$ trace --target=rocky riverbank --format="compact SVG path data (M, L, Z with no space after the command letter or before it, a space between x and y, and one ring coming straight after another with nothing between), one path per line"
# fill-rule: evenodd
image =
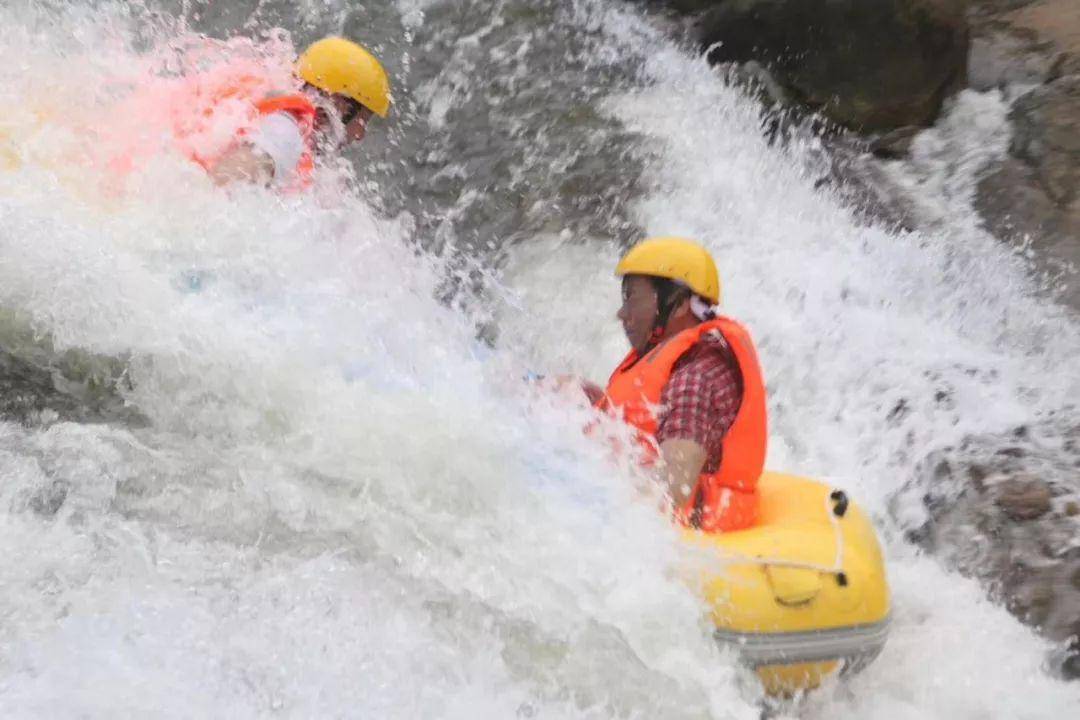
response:
M964 0L882 0L870 3L859 0L679 0L665 4L684 17L690 35L714 63L754 63L767 69L787 106L796 105L820 114L837 124L865 132L888 131L902 126L932 124L945 100L964 84L969 45Z
M1059 299L1080 309L1080 280L1072 276L1069 266L1080 266L1080 4L1072 0L884 0L872 3L844 0L647 0L645 4L676 20L683 33L716 63L732 69L755 86L770 108L783 108L785 117L812 115L829 126L837 159L830 182L842 186L879 215L911 229L926 226L901 186L889 183L880 165L905 160L918 133L940 121L958 91L1002 91L1011 104L1008 119L1014 132L1006 154L978 172L974 204L987 230L1004 241L1031 245L1044 268L1066 280Z
M1051 663L1065 678L1080 679L1080 487L1076 484L1080 469L1080 427L1062 427L1060 420L1049 420L1040 426L1016 428L1010 437L971 437L959 445L930 455L917 469L917 479L894 497L893 513L908 529L908 538L965 574L981 579L991 594L1022 620L1040 629L1045 636L1062 644Z
M1069 269L1080 264L1080 3L1076 0L827 0L647 0L716 63L750 83L766 102L767 113L779 108L785 118L815 116L832 150L832 173L821 181L835 186L869 214L902 227L932 231L937 218L928 218L891 171L905 163L921 133L944 121L960 91L1002 94L1012 135L1006 149L975 170L971 202L987 230L1003 241L1031 246L1041 267L1066 281L1057 298L1080 309L1080 280ZM1008 437L975 437L925 458L894 502L894 513L914 541L960 571L977 578L1016 615L1062 645L1054 665L1067 677L1080 679L1080 429L1057 418L1042 427L1021 427ZM765 120L764 127L775 132L775 121Z
M1005 87L1018 95L1009 114L1014 133L1007 157L980 180L977 206L991 232L1005 240L1029 239L1040 256L1053 268L1080 264L1080 4L1072 0L974 0L971 15L975 37L969 81L974 88ZM1080 282L1073 278L1065 298L1075 307L1080 307Z

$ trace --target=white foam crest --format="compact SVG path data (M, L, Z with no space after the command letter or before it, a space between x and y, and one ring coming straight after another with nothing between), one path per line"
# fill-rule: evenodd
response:
M990 602L977 582L946 572L934 563L897 548L889 565L895 603L892 633L882 655L865 671L844 684L837 683L809 700L803 718L833 718L839 710L859 717L896 719L934 717L1004 717L1032 719L1066 717L1064 708L1075 704L1080 695L1075 685L1050 678L1043 663L1047 645L1009 615L1005 609Z
M818 142L804 139L785 149L769 146L762 133L759 108L701 60L692 59L624 12L591 6L602 26L625 50L644 56L648 86L610 101L609 110L644 138L642 152L652 190L636 209L646 235L684 235L702 240L717 256L723 278L725 311L749 324L760 350L770 394L772 468L827 478L848 489L886 525L885 506L927 454L972 434L1000 433L1075 404L1080 395L1080 376L1061 371L1063 361L1080 353L1080 335L1073 317L1044 298L1024 259L979 229L970 207L970 174L998 145L975 150L988 137L999 143L995 122L976 124L965 141L958 125L974 107L998 108L993 98L963 97L949 126L927 139L960 147L970 168L928 191L947 194L934 234L891 232L863 222L827 191L816 189ZM817 696L803 712L822 717L840 712L880 718L978 716L1056 717L1079 696L1077 687L1050 679L1042 670L1048 647L1003 610L988 603L976 585L943 571L930 559L914 557L895 531L885 536L896 608L894 635L882 658L861 677ZM617 284L609 274L618 257L618 249L560 237L517 251L505 275L518 300L503 312L507 340L526 349L538 366L563 364L602 379L626 349L615 313Z
M25 153L0 175L0 303L62 350L73 349L119 358L127 368L119 389L149 426L129 429L59 422L32 429L2 424L3 504L0 543L22 559L3 569L5 636L0 661L0 698L5 716L82 715L261 715L494 716L533 711L543 716L701 716L721 708L749 718L754 711L736 690L736 671L697 629L698 602L669 571L675 533L606 458L603 446L580 433L589 411L506 380L503 371L522 372L518 357L478 347L470 319L433 299L446 266L413 250L409 219L386 220L346 192L282 198L256 188L216 189L179 153L150 157L133 169L118 192L99 192L100 166L63 162L87 142L58 118L28 117L15 140L65 137L65 153ZM115 65L85 63L78 50L59 57L45 45L12 41L3 53L31 53L49 77L80 67L79 86L93 96ZM97 27L78 12L68 31ZM2 89L16 95L26 89L19 78Z
M611 365L622 343L611 320L617 288L607 277L616 252L537 243L515 277L522 307L504 326L505 350L478 347L470 319L432 299L447 267L414 251L409 218L387 220L340 188L335 172L323 176L323 203L250 189L221 193L181 156L154 157L135 170L120 193L98 193L96 165L64 163L86 141L63 119L25 114L15 126L19 165L0 174L0 304L58 345L118 357L126 363L125 399L150 421L143 429L55 422L36 429L0 424L0 543L17 562L0 564L0 638L0 707L8 717L164 715L446 717L757 717L755 690L697 626L700 607L672 572L674 531L634 489L641 477L609 465L603 444L581 434L586 409L529 390L515 380L527 365L598 372ZM740 271L728 281L733 312L750 318L775 377L781 463L874 473L857 487L874 505L901 475L899 429L877 448L888 402L868 387L851 396L836 389L874 373L911 391L922 367L987 361L1001 382L951 380L993 409L987 428L1021 415L1013 372L1032 329L1005 322L1000 349L991 342L1001 303L985 309L982 290L956 291L940 245L859 228L832 200L814 193L789 158L763 147L752 128L754 109L681 54L657 43L653 77L665 86L617 100L611 110L661 143L656 195L640 209L652 230L682 217ZM883 703L824 694L820 711L855 708L882 717L1017 706L1007 692L1035 687L1043 709L1073 701L1074 693L1036 673L1041 644L965 584L895 546L899 644L860 681ZM0 59L34 60L62 99L97 88L129 54L130 31L105 15L78 8L36 36L113 34L122 40L108 60L18 39L0 41ZM1003 272L1020 309L1047 325L1046 352L1072 348L1072 330L1026 294L1023 275L989 245L959 243L960 262ZM618 33L612 54L655 40L629 13L605 14L603 3L577 3L590 28ZM983 653L1002 667L976 699L962 691L976 654L963 638L1002 638ZM924 641L949 657L956 683L934 685L920 653ZM696 162L702 146L691 137L723 148L739 176L730 179ZM923 337L926 319L957 347L945 360ZM949 436L945 421L916 397L909 401L931 431ZM880 340L908 342L909 364L893 369ZM967 300L971 308L933 317L934 297ZM29 92L23 74L0 75L0 95ZM1073 386L1046 378L1034 384L1035 403ZM721 111L729 136L694 119L698 110ZM2 10L3 27L29 26L21 10ZM785 201L753 199L771 183L783 186ZM808 273L798 292L767 293ZM1007 682L1020 668L1037 678L1021 686ZM837 275L851 286L843 298L829 281ZM807 227L807 247L787 241Z

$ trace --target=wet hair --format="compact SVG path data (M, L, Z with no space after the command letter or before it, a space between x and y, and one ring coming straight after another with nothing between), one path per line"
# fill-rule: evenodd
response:
M665 278L652 276L650 279L657 295L657 304L658 310L654 328L661 329L666 327L671 314L680 303L690 298L691 292L687 287L675 281Z

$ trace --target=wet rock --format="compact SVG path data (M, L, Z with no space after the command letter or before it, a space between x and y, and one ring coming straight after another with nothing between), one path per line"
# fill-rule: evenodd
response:
M48 372L41 368L0 348L0 416L22 422L28 422L45 410L51 410L59 415L67 416L77 412L78 404L73 398L57 391Z
M1029 242L1051 275L1061 275L1070 285L1061 296L1066 303L1080 308L1080 283L1070 276L1069 266L1080 265L1080 172L1076 163L1080 158L1080 4L1074 0L973 0L971 12L973 39L969 81L976 88L1036 86L1016 101L1010 116L1015 133L1008 158L986 173L977 186L976 205L989 231L1003 239Z
M1080 182L1080 74L1062 78L1033 90L1019 99L1010 114L1014 127L1014 135L1010 150L1011 154L1033 169L1040 187L1056 205L1069 209L1077 199Z
M0 418L26 424L57 420L85 422L120 422L130 425L146 425L145 417L126 406L116 388L123 374L123 364L112 358L102 358L72 351L57 354L47 344L29 342L4 321L8 319L0 311Z
M908 125L928 125L937 117L944 99L964 84L969 43L966 16L967 0L712 0L670 0L657 3L694 16L694 37L713 62L762 62L796 102L844 126L867 131L889 130Z
M1017 239L1030 238L1039 250L1059 256L1064 262L1077 257L1076 239L1080 233L1080 214L1072 204L1064 207L1056 203L1042 187L1034 168L1018 158L1008 158L979 181L976 205L989 230L1002 239Z
M1009 116L1015 129L1009 157L979 181L976 204L988 229L997 236L1007 240L1030 240L1034 248L1051 270L1066 269L1071 265L1080 266L1080 75L1071 75L1038 87L1017 100ZM1066 302L1080 308L1080 283L1074 283L1064 296Z
M1001 485L996 499L996 503L1010 519L1020 521L1033 520L1043 516L1051 510L1051 491L1047 484L1037 479L1023 479L1015 478L1006 481Z
M1073 75L1080 75L1080 51L1075 54L1069 54L1061 55L1050 70L1050 76L1048 79L1052 80Z
M1019 35L1003 30L988 30L985 34L972 37L968 68L968 85L976 90L985 91L1017 84L1039 85L1051 78L1055 72L1056 56L1046 45L1030 39L1028 35Z
M1075 55L1080 48L1080 7L1072 0L970 0L969 18L973 33L976 37L1002 33L1025 42L1030 51L1050 55L1056 60L1059 55Z
M905 126L885 134L872 141L870 147L872 153L877 157L885 159L896 159L908 157L911 147L916 135L923 129L915 126Z
M70 483L63 480L55 480L31 494L28 505L37 514L46 517L54 517L67 498L70 490Z
M990 594L1020 619L1033 626L1050 639L1061 643L1051 661L1064 677L1080 678L1080 644L1069 640L1080 633L1080 548L1075 545L1080 533L1080 474L1076 471L1080 448L1067 448L1059 441L1077 430L1046 424L1009 435L970 438L959 445L933 454L920 463L916 478L892 499L893 516L905 523L907 536L953 568L982 581ZM912 522L910 511L913 502L923 509L923 519Z
M801 130L804 135L815 134L820 139L821 156L815 167L821 174L815 183L815 187L831 189L852 211L859 222L900 230L911 230L917 227L917 210L909 197L897 192L882 163L872 154L869 141L853 133L821 134L818 127L804 125ZM905 413L906 407L896 408L897 418Z
M719 4L718 0L652 0L652 4L657 5L665 5L681 13L687 13L692 14L707 10Z
M972 0L969 14L972 33L968 83L974 89L984 91L1016 84L1038 85L1054 77L1055 65L1061 61L1061 52L1052 40L1042 36L1034 29L1024 23L1018 11L1034 4L1038 0Z
M1037 0L1024 3L1011 12L998 16L998 20L1007 24L1009 28L1019 33L1026 33L1053 55L1055 66L1051 74L1057 78L1075 71L1080 60L1080 4L1072 0Z

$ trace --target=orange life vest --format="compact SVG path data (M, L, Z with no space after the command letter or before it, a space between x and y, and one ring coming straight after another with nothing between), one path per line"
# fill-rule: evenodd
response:
M288 94L268 97L253 102L257 119L281 112L287 113L297 122L304 145L304 150L293 172L293 177L282 186L286 191L304 190L311 185L314 166L314 131L316 108L304 94ZM220 155L207 157L191 152L192 159L209 171L220 160ZM240 139L250 131L245 127L236 134Z
M685 524L709 532L721 532L745 528L754 524L757 514L757 483L763 471L767 444L767 416L764 385L757 355L748 331L737 321L722 316L686 330L661 343L642 357L632 350L610 377L606 400L620 412L623 420L637 429L638 440L644 448L647 462L654 462L658 454L656 439L658 420L654 412L660 405L662 393L670 378L676 362L708 332L719 331L732 351L742 377L743 395L736 416L723 441L721 462L717 472L701 474L688 502L677 510L678 519Z
M290 114L297 123L304 143L304 150L295 168L293 182L285 184L288 189L306 189L311 185L314 166L314 132L316 108L308 98L302 94L294 94L266 98L256 103L256 108L261 118L281 111Z

